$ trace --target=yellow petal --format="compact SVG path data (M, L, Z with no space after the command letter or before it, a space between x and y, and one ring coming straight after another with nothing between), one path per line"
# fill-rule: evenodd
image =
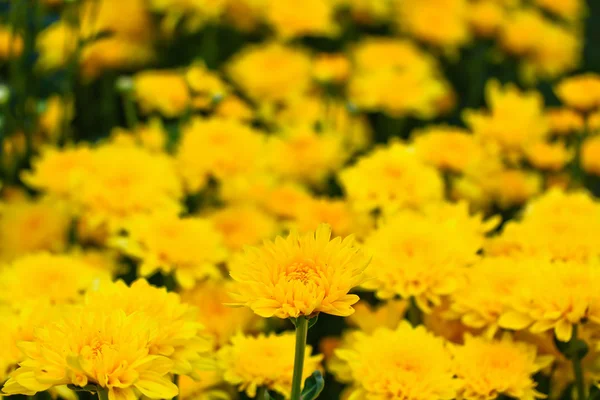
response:
M177 395L179 391L176 385L175 385L169 380L168 375L163 375L150 371L146 371L141 374L139 379L134 386L144 395L153 399L170 399Z
M557 339L563 342L567 342L571 339L573 328L572 324L568 321L564 319L563 319L559 321L558 322L555 327L555 334L557 338Z
M510 311L505 313L500 317L498 322L499 326L506 329L519 330L525 329L528 326L533 322L531 318L525 314L514 311Z

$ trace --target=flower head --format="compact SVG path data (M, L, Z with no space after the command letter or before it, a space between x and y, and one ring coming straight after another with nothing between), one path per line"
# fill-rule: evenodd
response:
M477 254L483 246L485 234L495 226L496 220L484 222L481 216L470 216L466 203L454 205L433 206L422 212L408 210L399 212L385 221L375 232L366 239L365 246L373 255L373 260L366 272L368 279L362 287L375 291L380 298L388 299L398 295L404 298L414 297L421 309L429 311L432 305L440 305L442 296L450 294L457 289L467 267L473 264L478 258Z
M282 394L286 398L290 397L294 362L294 354L295 336L292 332L279 335L272 335L266 336L262 334L256 337L240 335L233 337L230 344L220 349L217 354L217 366L223 373L224 380L238 387L240 391L245 391L248 396L252 398L256 397L257 388L264 387ZM314 371L320 368L320 362L323 356L311 356L311 346L306 346L302 382Z
M392 212L406 207L419 208L427 204L440 201L443 195L443 181L435 168L424 163L412 148L400 143L394 143L386 147L382 147L359 159L356 164L343 170L339 174L339 178L349 200L359 211L379 208L385 212Z
M140 216L129 221L125 228L127 236L116 237L113 242L115 246L120 248L126 253L141 260L139 271L140 276L149 276L159 270L166 274L173 273L176 280L181 286L188 289L194 286L196 280L208 277L220 277L221 273L217 265L225 260L227 255L222 236L212 225L208 220L200 218L182 218L169 214L157 214L150 216Z
M556 92L559 98L568 106L581 111L588 112L600 108L600 74L589 73L564 79L556 86Z
M147 114L156 111L162 114L166 117L172 118L182 115L190 106L190 93L185 78L181 73L174 71L155 71L147 70L136 74L134 81L134 95L143 112Z
M7 394L21 394L32 395L56 386L70 384L81 387L88 385L97 385L98 390L106 390L110 400L139 398L141 394L152 399L167 399L177 395L178 389L172 382L168 374L172 369L173 362L166 357L149 353L148 339L153 337L158 324L147 315L138 313L127 315L120 309L92 310L79 306L68 310L59 319L38 328L32 341L20 343L20 349L25 355L25 359L4 386L3 392Z
M58 304L71 303L76 303L82 300L81 293L96 284L103 281L110 281L111 275L109 270L103 270L87 263L79 257L70 255L55 255L45 252L39 252L22 256L14 260L9 264L0 269L0 304L8 305L14 308L23 308L38 303Z
M352 305L358 301L358 296L347 292L363 282L363 272L368 264L369 260L356 245L353 237L331 239L331 230L329 226L322 224L313 232L303 235L293 232L285 239L278 237L273 241L265 241L261 248L246 248L245 254L233 261L230 267L230 273L233 279L238 282L234 298L238 304L248 306L257 314L264 317L276 316L280 318L311 316L320 312L334 315L347 316L353 313Z
M205 366L204 353L211 349L211 344L203 331L203 327L197 320L197 309L181 300L180 296L173 292L168 292L163 288L155 288L142 279L138 279L129 287L121 281L99 285L86 293L85 309L92 313L102 314L108 310L119 310L127 317L142 315L153 321L152 334L146 336L145 345L150 355L163 356L169 359L168 372L180 375L187 375L194 376L195 370Z
M447 400L456 398L458 383L453 377L454 373L451 357L443 339L433 335L422 326L413 328L405 320L394 330L383 328L378 329L371 334L356 332L348 345L335 350L336 355L348 365L352 381L351 398L359 399L380 400L399 398L410 400L440 399Z
M532 377L537 372L551 363L553 357L543 356L537 356L536 347L530 344L513 341L510 335L506 334L499 340L488 340L484 338L467 335L464 345L451 348L454 359L457 377L461 381L460 398L468 400L489 400L497 398L501 394L520 399L531 400L547 397L534 389L536 384Z

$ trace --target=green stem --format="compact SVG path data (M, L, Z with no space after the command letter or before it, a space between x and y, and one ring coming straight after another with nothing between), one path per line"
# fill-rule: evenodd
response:
M268 397L266 397L267 390L265 386L262 386L258 388L256 399L260 400L264 400Z
M138 125L138 120L135 105L132 98L131 92L127 91L122 94L123 105L124 109L125 117L127 125L130 130L135 130Z
M415 300L414 297L411 297L409 306L408 311L408 319L411 324L413 327L419 325L421 322L421 314L420 310L417 305Z
M573 325L573 331L572 336L570 342L570 349L572 353L572 360L573 370L575 378L575 387L577 392L577 396L578 400L585 400L585 384L583 370L582 366L581 359L577 351L578 333L578 325Z
M296 319L296 331L295 354L293 374L291 397L291 400L301 400L301 394L303 371L305 352L308 328L308 318L301 316Z
M178 387L178 391L179 389L179 375L174 375L173 378L173 383ZM179 398L179 392L178 393L172 400L178 400Z
M98 390L97 392L99 400L108 400L109 396L108 395L108 390L103 388L98 388Z

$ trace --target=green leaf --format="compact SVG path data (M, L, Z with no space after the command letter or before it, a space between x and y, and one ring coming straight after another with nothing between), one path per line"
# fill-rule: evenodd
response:
M294 326L295 328L296 326L296 322L297 318L291 317L289 317L289 319L292 323Z
M567 359L571 360L576 358L581 360L587 354L589 349L585 341L577 338L568 342L562 342L555 337L554 338L554 342L557 348Z
M306 379L304 388L301 395L301 400L315 400L323 390L325 383L321 372L317 370L313 372L311 376Z
M314 317L309 319L308 322L308 329L310 329L317 323L318 319L318 315L317 315Z

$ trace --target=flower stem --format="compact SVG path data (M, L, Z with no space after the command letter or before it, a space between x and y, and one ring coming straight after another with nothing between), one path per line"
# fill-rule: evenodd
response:
M582 367L581 358L577 352L576 346L578 339L577 335L578 331L578 325L574 325L573 330L572 337L570 341L570 348L572 352L572 360L573 370L575 378L575 386L577 393L577 400L585 400L585 385L583 371Z
M179 390L179 375L174 375L173 378L173 382L178 388ZM178 394L171 400L178 400L179 398L179 392Z
M296 331L295 354L293 374L291 397L291 400L301 400L301 393L303 370L308 327L308 318L301 316L296 319Z
M108 395L108 390L103 388L100 388L99 386L97 393L99 400L108 400L109 396Z

